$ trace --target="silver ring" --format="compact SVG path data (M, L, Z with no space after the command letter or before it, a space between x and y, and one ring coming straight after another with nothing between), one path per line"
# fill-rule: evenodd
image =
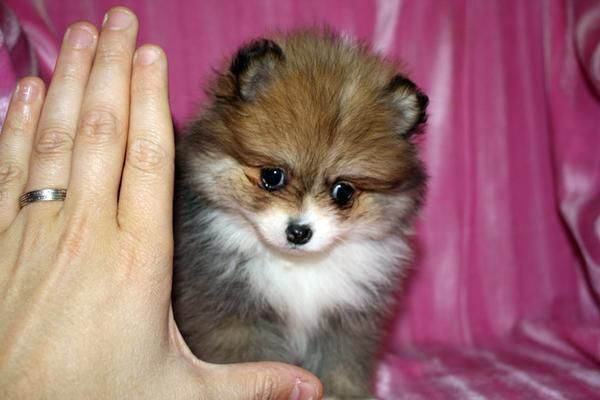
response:
M20 209L27 205L34 202L43 201L64 201L66 197L67 189L43 188L45 189L36 190L25 193L19 197L19 201Z

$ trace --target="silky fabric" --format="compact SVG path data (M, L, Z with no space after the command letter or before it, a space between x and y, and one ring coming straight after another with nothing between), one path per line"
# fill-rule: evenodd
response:
M161 44L170 59L170 97L175 123L181 126L202 108L203 89L224 58L249 39L298 27L326 25L351 38L365 42L385 56L402 61L406 73L431 97L428 126L419 143L430 177L426 202L414 239L416 259L402 293L395 319L390 324L374 382L379 398L392 399L600 399L600 0L536 0L374 1L320 0L154 1L121 1L136 12L141 22L140 41ZM68 24L83 18L99 24L106 9L118 2L106 0L7 0L0 7L0 115L4 115L15 80L29 73L49 80L61 39Z

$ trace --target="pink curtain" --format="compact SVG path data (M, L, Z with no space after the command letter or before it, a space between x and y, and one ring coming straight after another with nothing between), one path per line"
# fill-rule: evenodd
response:
M245 40L273 31L308 25L327 25L369 43L386 56L403 59L411 76L431 96L430 120L421 148L431 177L428 198L415 241L418 251L416 264L383 353L375 384L380 397L388 399L600 399L600 2L596 0L415 1L397 0L363 1L359 0L155 1L131 0L119 2L132 8L141 19L140 43L154 42L164 47L170 59L171 99L175 120L179 126L197 110L211 69ZM118 3L110 0L7 0L0 8L0 116L4 112L15 80L27 73L49 78L62 34L69 23L85 18L99 24L105 9Z

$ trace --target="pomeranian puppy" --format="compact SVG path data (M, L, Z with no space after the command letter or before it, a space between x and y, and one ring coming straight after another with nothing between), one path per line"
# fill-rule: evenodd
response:
M327 32L302 31L271 39L259 39L242 48L218 75L209 90L210 102L201 116L187 127L187 135L178 143L175 230L176 241L173 304L176 321L189 347L201 359L218 364L267 360L294 363L320 376L327 395L342 398L370 398L370 379L381 334L381 323L388 314L410 251L407 240L413 218L422 203L426 175L412 139L426 119L427 97L407 78L397 72L397 66L369 52L367 48Z

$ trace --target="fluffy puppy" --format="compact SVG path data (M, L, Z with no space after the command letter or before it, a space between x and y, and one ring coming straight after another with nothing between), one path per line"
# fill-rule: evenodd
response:
M270 360L297 364L321 377L328 397L361 398L370 396L369 382L380 337L382 320L389 314L393 296L410 253L406 238L413 218L422 201L426 176L411 139L426 119L427 97L406 77L398 73L395 65L369 52L367 48L327 33L307 31L253 42L239 50L214 81L210 90L210 102L200 117L188 126L185 138L178 144L175 219L176 250L173 303L175 318L191 350L202 360L224 363Z

